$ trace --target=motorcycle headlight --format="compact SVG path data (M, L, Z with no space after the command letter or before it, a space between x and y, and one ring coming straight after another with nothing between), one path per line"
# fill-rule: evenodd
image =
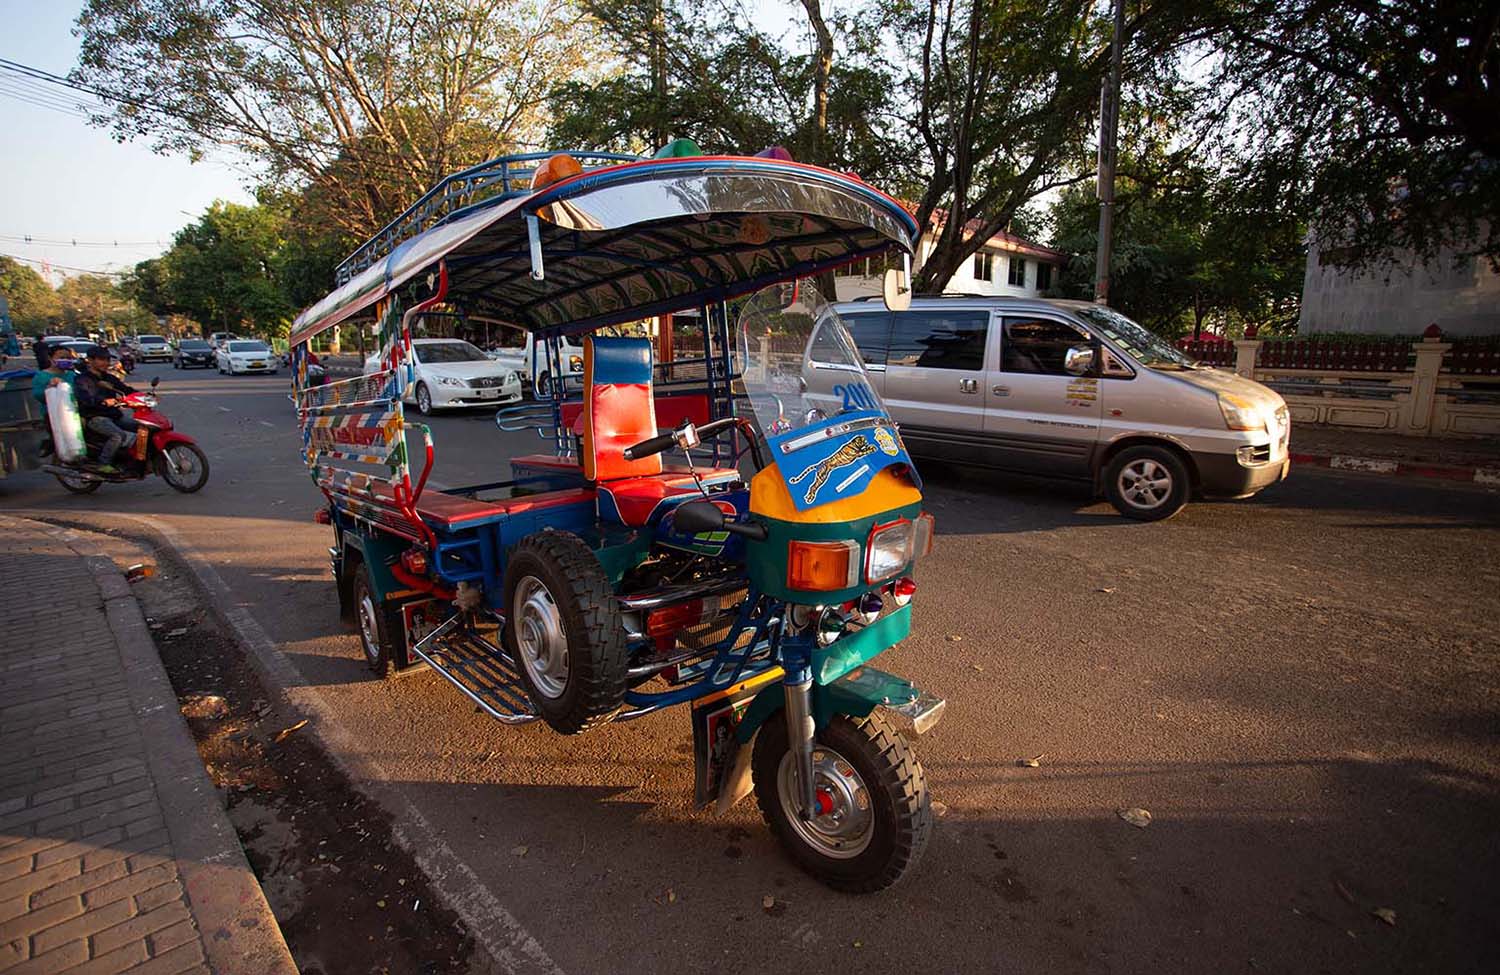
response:
M452 377L442 376L436 379L437 384L444 386L461 387L465 385L463 381Z
M896 574L912 560L914 540L914 527L912 521L901 519L895 522L875 526L871 531L866 548L865 578L867 582L879 582Z
M1265 429L1265 420L1263 415L1248 401L1229 393L1218 393L1218 402L1227 428L1231 430L1252 431L1261 431Z

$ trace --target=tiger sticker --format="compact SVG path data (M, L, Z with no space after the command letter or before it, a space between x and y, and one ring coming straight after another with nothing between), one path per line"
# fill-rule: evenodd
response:
M862 434L852 438L836 451L820 461L810 465L798 474L788 479L788 484L798 484L812 476L812 480L804 495L804 503L812 504L821 488L826 484L834 471L854 463L876 452L876 446Z

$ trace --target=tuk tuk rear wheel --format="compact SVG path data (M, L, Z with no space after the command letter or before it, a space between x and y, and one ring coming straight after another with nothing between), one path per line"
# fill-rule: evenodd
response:
M352 589L354 615L359 628L361 645L368 667L378 677L386 677L397 650L393 641L406 638L400 622L376 595L367 567L361 562L355 571Z
M509 554L504 581L506 616L504 639L535 710L555 731L573 735L607 721L622 704L627 685L627 660L624 628L615 605L613 588L593 551L577 536L562 531L545 531L523 538Z
M781 844L802 869L834 889L851 893L870 893L891 887L904 879L918 863L931 834L933 817L923 769L904 739L877 713L860 719L837 714L818 734L814 743L814 769L821 814L811 821L800 815L795 760L789 748L784 714L779 712L769 718L757 733L752 758L753 783L761 813Z

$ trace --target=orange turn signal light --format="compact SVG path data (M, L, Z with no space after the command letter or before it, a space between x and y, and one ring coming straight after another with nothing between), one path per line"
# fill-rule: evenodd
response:
M805 591L833 591L848 588L857 583L857 571L860 565L858 543L852 540L815 542L791 541L788 546L787 586L791 589Z
M534 191L577 175L582 172L581 164L573 157L566 153L560 153L550 157L534 170L531 189Z

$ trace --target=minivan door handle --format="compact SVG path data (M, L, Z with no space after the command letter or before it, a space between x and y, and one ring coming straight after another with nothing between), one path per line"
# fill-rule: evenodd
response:
M960 379L959 386L961 392L968 393L976 393L978 389L978 380L970 378Z
M1010 392L1010 388L1008 386L1000 385L993 385L991 392L997 396L1008 396Z

